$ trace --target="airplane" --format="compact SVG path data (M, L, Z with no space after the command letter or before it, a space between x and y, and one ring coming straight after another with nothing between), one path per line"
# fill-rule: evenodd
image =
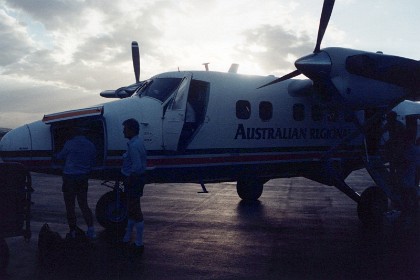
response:
M126 142L122 133L122 121L131 118L138 120L148 153L146 183L198 183L206 193L205 183L235 181L239 198L252 201L260 198L265 182L275 178L287 178L300 176L337 188L357 203L357 214L364 224L376 223L388 208L388 200L399 200L393 194L384 160L380 155L384 145L375 135L384 115L399 104L399 118L407 123L414 139L418 138L420 111L420 62L409 58L338 47L320 48L334 6L335 0L324 0L314 52L295 61L296 70L282 77L243 75L237 73L238 65L233 65L228 73L211 71L205 63L206 71L178 71L159 74L140 82L140 60L138 42L132 42L132 56L136 82L131 85L101 92L102 97L119 99L96 106L45 115L43 119L14 129L6 134L0 142L1 157L6 162L20 162L34 172L61 174L61 165L54 157L69 137L69 127L81 127L96 146L98 152L92 178L104 180L104 184L112 189L101 197L96 206L96 219L104 228L115 228L126 222L126 206L124 200L124 188L118 177ZM345 183L345 178L354 171L366 168L378 186L367 188L360 194ZM292 79L301 74L308 79Z

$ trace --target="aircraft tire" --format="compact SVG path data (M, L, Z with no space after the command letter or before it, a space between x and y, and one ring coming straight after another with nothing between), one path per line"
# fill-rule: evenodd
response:
M1 238L0 241L0 276L6 273L6 269L9 263L9 256L10 258L9 250L8 246L4 238Z
M253 179L248 178L244 179L239 179L236 186L237 188L237 192L239 196L242 200L249 201L254 201L258 200L261 195L263 191L263 187L264 183L257 179Z
M370 227L376 227L382 225L384 213L388 210L388 199L386 195L383 190L376 186L372 186L374 187L370 187L363 191L359 202L357 208L358 216L361 221L365 226Z
M98 201L96 205L95 215L97 220L100 225L109 230L113 230L117 231L125 228L127 220L127 208L126 201L124 193L120 193L120 200L117 206L117 204L115 191L111 191L104 194Z

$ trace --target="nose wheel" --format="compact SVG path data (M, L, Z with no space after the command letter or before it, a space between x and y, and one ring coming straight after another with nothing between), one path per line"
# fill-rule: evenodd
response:
M374 186L366 189L362 194L359 202L357 208L358 216L362 223L366 226L373 227L382 225L384 214L388 209L388 199L386 195L382 189L376 186Z
M106 193L99 199L97 203L95 212L98 223L102 226L107 229L114 230L118 230L124 228L126 224L127 220L127 206L125 197L124 193L115 191L111 191Z

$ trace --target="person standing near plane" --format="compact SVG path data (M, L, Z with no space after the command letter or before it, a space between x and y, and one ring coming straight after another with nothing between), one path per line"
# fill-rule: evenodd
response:
M406 127L402 122L398 121L396 112L392 111L387 115L387 123L383 129L389 133L389 139L385 146L390 166L390 173L394 192L400 199L400 205L396 205L401 211L400 221L401 221L404 228L410 228L413 224L418 212L418 203L416 181L417 149L413 140L412 140Z
M56 156L57 159L65 160L62 177L63 181L62 188L66 210L68 223L70 230L67 238L75 238L77 231L77 223L75 211L75 200L77 200L85 221L88 227L86 234L91 240L97 236L93 225L93 216L87 202L88 182L90 172L95 163L96 153L96 149L93 143L86 137L82 133L81 129L77 128L72 128L70 132L70 139L66 141L63 148Z
M143 189L145 184L144 180L144 176L146 169L146 165L147 153L144 144L144 140L139 134L140 130L139 123L134 119L128 119L123 122L123 128L124 137L128 139L127 150L123 157L123 164L121 170L121 172L124 177L123 181L127 197L128 217L127 225L123 240L123 244L127 249L131 240L131 236L134 228L136 229L136 237L132 249L136 255L142 254L144 250L143 238L144 226L143 214L141 208L140 198L143 194Z
M407 136L405 135L407 134L405 125L401 122L397 120L397 113L393 111L388 113L386 118L387 122L383 128L383 132L388 132L389 138L385 145L385 150L389 163L393 190L397 195L401 195L402 178L401 173L402 175L404 167L405 161L405 156Z
M420 187L419 185L420 179L420 139L419 137L416 141L416 178L415 185L416 187Z
M417 217L419 208L417 195L418 185L416 175L419 164L420 159L419 148L414 141L409 141L408 139L407 147L405 151L404 158L406 162L402 171L403 172L401 177L402 183L401 189L402 211L402 215L403 221L407 227L412 226Z

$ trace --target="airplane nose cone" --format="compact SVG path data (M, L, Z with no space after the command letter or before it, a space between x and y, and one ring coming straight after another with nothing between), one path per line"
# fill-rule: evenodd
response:
M317 53L316 53L303 57L299 59L295 62L295 67L303 73L304 75L313 80L324 79L328 77L330 73L332 64L329 56L326 52L322 51Z
M0 157L5 161L13 161L17 159L17 158L21 158L21 154L29 152L31 149L31 138L29 129L27 125L22 126L10 131L1 139L0 144Z

